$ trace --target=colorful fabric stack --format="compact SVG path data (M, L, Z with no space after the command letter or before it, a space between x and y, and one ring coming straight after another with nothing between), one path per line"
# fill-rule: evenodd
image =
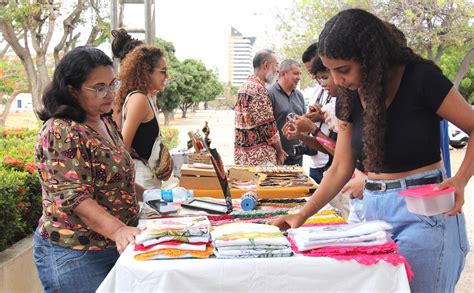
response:
M292 249L296 253L314 257L330 257L339 260L354 260L361 264L370 266L377 263L382 260L395 266L400 264L404 264L407 274L409 280L411 280L413 273L406 259L401 255L397 253L398 245L391 240L391 235L388 231L392 228L389 224L383 221L367 221L367 222L355 224L342 224L319 226L305 226L295 229L288 229L288 236Z
M145 229L141 234L137 236L135 248L136 255L134 256L136 260L171 259L178 258L206 258L212 255L212 248L210 242L210 223L206 216L199 216L195 217L167 218L147 220Z
M342 224L346 224L346 220L338 215L336 211L331 209L331 210L328 209L315 214L306 220L303 226L314 226L327 225Z
M291 256L292 252L289 241L286 239L278 227L265 224L248 223L242 222L238 222L223 225L216 227L211 232L214 248L214 254L219 258L249 258L272 257L280 257Z
M322 226L302 227L295 229L288 229L288 235L296 245L296 246L299 251L306 251L326 247L357 246L367 246L382 245L391 241L391 236L388 230L392 229L389 224L383 221L369 221L364 223L352 224L346 224Z

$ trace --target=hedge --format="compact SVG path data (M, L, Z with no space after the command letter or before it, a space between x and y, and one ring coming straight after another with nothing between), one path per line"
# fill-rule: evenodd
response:
M21 130L0 130L0 155L2 159L0 162L0 232L0 251L4 250L12 244L32 233L36 227L37 223L42 211L41 202L41 189L39 181L36 174L33 162L34 144L38 130Z

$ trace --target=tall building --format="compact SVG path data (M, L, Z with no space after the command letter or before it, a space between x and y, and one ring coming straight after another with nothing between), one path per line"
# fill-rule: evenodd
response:
M234 86L240 86L247 78L253 71L253 67L252 63L253 57L253 46L256 40L256 37L247 37L243 36L240 32L233 27L231 27L231 35L229 39L229 63L228 70L229 82Z

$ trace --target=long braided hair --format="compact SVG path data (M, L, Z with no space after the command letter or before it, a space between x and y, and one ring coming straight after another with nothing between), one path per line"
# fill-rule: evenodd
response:
M330 19L326 24L319 37L319 55L334 59L353 60L361 64L361 81L359 92L364 98L366 106L364 116L363 143L364 167L368 170L374 172L380 172L384 162L384 152L386 125L386 109L385 102L387 98L386 87L388 70L395 65L401 65L416 62L428 62L434 64L416 54L401 41L398 33L376 16L366 11L359 9L350 9L342 11ZM343 120L350 117L352 101L348 89L338 88L338 103Z

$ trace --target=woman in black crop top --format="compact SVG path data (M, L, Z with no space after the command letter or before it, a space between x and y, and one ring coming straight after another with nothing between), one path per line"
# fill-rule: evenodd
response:
M462 207L464 202L464 188L474 173L474 146L472 139L474 132L474 111L434 63L424 59L402 44L388 27L377 17L363 10L351 9L340 12L327 22L319 38L319 54L324 64L330 71L341 92L337 99L338 105L339 131L334 160L318 189L298 214L279 217L271 223L283 229L299 227L310 216L319 210L337 194L352 175L357 159L361 159L368 172L368 178L364 191L365 216L367 220L384 220L392 225L393 240L399 245L399 253L406 257L415 275L410 285L412 292L453 292L463 268L466 254L469 250ZM397 194L402 190L413 186L440 183L438 188L456 187L455 206L445 213L428 217L414 214L408 211L403 197ZM440 156L439 129L440 118L446 118L471 136L464 160L454 177L446 179Z
M152 152L159 136L158 112L156 102L156 95L165 88L168 77L167 64L163 50L156 46L137 43L129 44L135 41L124 31L120 31L114 35L115 39L113 43L114 55L123 58L118 78L123 82L116 96L116 110L121 114L120 118L123 140L125 145L135 160L136 170L136 182L147 189L161 188L161 181L156 178L147 165L147 161L159 158L149 158L157 152ZM126 50L125 54L119 53Z

